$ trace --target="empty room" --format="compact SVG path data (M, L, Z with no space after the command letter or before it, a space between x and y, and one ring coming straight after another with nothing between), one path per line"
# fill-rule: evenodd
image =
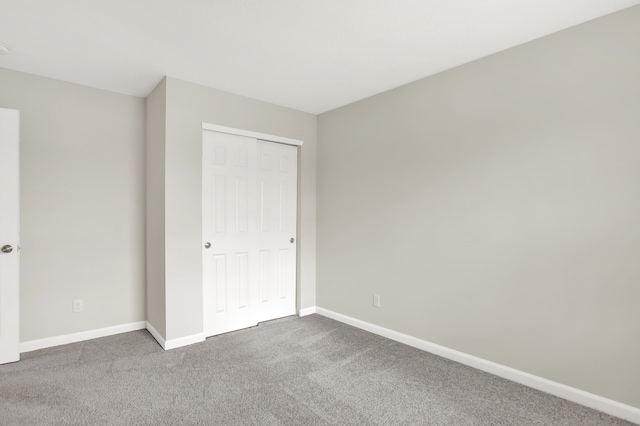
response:
M640 425L640 115L640 0L439 1L435 0L164 0L8 0L0 2L0 425L97 424L328 425Z

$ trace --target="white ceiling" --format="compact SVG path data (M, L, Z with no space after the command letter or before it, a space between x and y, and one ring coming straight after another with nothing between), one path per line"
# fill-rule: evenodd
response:
M7 45L11 53L0 56L0 67L21 71L137 96L145 97L165 75L316 114L326 111L621 9L640 4L640 0L145 0L0 0L0 43Z

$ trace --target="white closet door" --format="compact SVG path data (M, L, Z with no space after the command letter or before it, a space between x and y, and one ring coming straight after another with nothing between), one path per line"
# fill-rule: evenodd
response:
M296 252L297 182L297 148L288 145L258 141L258 208L260 232L258 241L259 259L259 290L260 309L259 320L263 321L295 314L296 302Z
M260 321L277 318L295 313L295 242L289 242L295 237L297 164L297 151L295 147L259 141L255 138L208 131L203 131L203 286L204 330L207 336L215 335L256 325Z
M0 108L0 363L19 361L19 111Z

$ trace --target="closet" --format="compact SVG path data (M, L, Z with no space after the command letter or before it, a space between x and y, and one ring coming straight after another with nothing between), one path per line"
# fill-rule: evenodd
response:
M297 243L296 239L298 160L299 141L214 126L203 129L202 198L203 314L205 336L211 336L253 326L260 322L296 314L296 273Z

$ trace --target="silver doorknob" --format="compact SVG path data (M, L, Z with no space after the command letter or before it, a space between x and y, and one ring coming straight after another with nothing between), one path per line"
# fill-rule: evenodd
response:
M3 253L11 253L13 251L13 247L10 245L5 245L1 247L0 251Z
M293 238L291 238L290 241L290 243L294 243L295 239Z
M204 246L207 250L208 249L211 247L211 243L207 242L204 244Z

